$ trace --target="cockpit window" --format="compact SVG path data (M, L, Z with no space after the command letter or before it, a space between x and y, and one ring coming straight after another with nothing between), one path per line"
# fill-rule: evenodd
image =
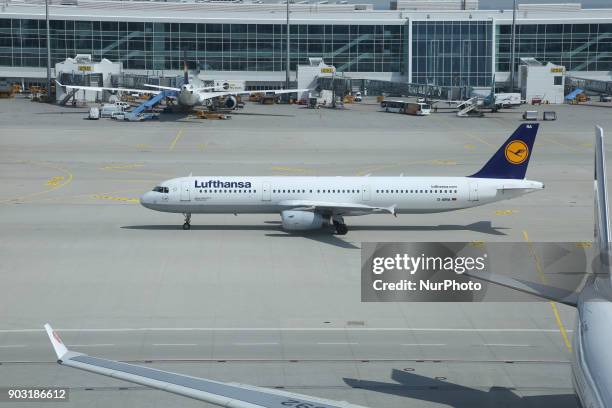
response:
M167 187L157 186L153 188L153 191L161 193L169 193L169 188Z

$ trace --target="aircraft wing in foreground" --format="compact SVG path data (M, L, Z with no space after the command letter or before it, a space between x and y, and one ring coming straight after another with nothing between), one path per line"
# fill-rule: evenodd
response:
M66 347L57 333L52 329L50 325L46 324L45 329L55 351L59 364L153 388L228 408L364 408L344 401L337 401L317 398L289 392L235 383L226 383L164 371L147 367L99 358L71 351Z

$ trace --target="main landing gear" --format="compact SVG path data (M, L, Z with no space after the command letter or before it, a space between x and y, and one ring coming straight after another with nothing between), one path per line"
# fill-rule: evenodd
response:
M185 221L183 225L183 230L189 230L191 227L190 223L191 215L190 213L184 213Z
M346 235L348 231L348 228L344 221L343 217L341 216L333 216L332 219L333 227L337 235Z

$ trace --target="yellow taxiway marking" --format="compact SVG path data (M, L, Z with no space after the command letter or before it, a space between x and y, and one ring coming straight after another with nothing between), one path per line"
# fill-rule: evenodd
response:
M22 163L29 164L41 167L56 170L64 173L64 176L57 176L47 181L46 185L50 187L46 190L28 194L18 197L11 198L3 200L0 200L0 203L8 203L16 201L21 201L44 194L46 194L50 192L66 186L72 182L73 178L73 174L68 170L61 167L44 163L34 162L24 162Z
M465 144L464 147L466 149L474 149L475 147L475 145L471 144Z
M496 145L487 141L487 140L481 138L481 137L467 133L465 133L467 136L480 142L493 147L498 147L498 145Z
M519 211L518 210L514 210L508 209L506 210L499 210L495 211L496 216L497 215L501 215L502 216L515 214Z
M450 160L433 160L426 162L427 164L438 165L456 165L457 163L456 161Z
M55 176L47 181L46 184L47 186L54 187L62 183L65 178L64 176Z
M557 307L555 302L549 301L552 310L555 318L555 320L560 332L566 347L569 352L572 352L572 346L566 329L562 321ZM526 230L523 230L523 238L528 244L531 254L535 261L536 270L540 279L542 283L547 284L547 279L543 272L539 258L535 252Z
M145 144L138 144L137 143L136 148L140 149L144 149L149 148L149 145Z
M168 149L171 150L173 150L180 139L183 133L183 129L185 128L180 128L176 136L170 145Z
M578 148L574 146L557 140L553 137L542 137L542 140L545 140L553 143L563 147L570 150L577 152L583 152L583 150ZM579 146L581 145L576 145Z
M207 144L205 143L201 144L198 145L198 149L199 151L203 151L207 148Z
M296 173L309 173L313 172L312 170L308 169L291 167L281 166L273 166L271 169L275 171L289 172Z
M142 167L145 165L143 164L128 164L124 165L111 165L100 168L103 170L116 170L129 169Z
M92 198L96 199L109 200L126 202L133 203L139 203L139 199L137 198L123 197L118 197L106 195L93 195Z

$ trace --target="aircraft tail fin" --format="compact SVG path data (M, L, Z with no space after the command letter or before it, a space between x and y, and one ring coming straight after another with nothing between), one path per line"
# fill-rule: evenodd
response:
M186 86L189 82L189 78L188 67L187 62L186 53L184 50L183 55L183 63L184 79L184 83Z
M604 142L604 134L603 130L600 126L596 126L595 131L595 147L594 178L594 201L595 212L594 216L595 222L595 241L596 249L599 255L599 265L602 269L597 272L610 273L610 248L611 234L609 221L608 198L607 190L606 169Z
M538 129L538 123L529 123L520 125L481 169L469 177L480 178L515 179L524 179L532 152L534 143Z

